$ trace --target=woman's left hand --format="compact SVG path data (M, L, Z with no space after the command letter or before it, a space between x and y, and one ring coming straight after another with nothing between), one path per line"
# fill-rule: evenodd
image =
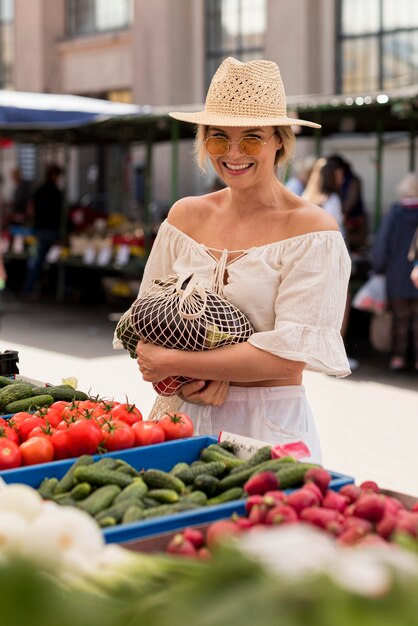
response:
M173 354L176 350L164 348L151 343L146 343L140 340L137 345L136 352L138 356L137 362L143 378L147 382L155 383L177 374L173 371Z

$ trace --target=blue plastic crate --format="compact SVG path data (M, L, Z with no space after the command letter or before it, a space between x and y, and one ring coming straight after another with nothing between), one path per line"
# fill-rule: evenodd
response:
M179 530L189 526L204 524L217 520L228 518L234 513L241 515L245 515L245 500L236 500L224 504L199 508L167 516L127 524L123 524L103 529L103 534L107 543L123 543L157 535L162 533ZM137 470L154 468L168 471L178 462L190 463L198 459L202 449L213 443L217 443L217 438L209 436L197 436L187 439L173 441L99 455L93 458L99 459L107 456L119 458L129 463ZM69 459L50 463L31 466L0 472L1 477L8 483L24 483L33 487L37 488L45 477L55 477L60 479L77 459ZM354 482L354 478L330 471L332 477L330 488L337 491L343 486Z

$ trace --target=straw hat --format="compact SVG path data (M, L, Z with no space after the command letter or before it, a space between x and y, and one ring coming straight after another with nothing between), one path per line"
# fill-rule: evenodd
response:
M191 113L181 112L169 112L170 116L178 120L197 124L227 126L242 126L246 127L257 126L284 126L299 125L320 128L319 124L305 120L295 119L287 116L285 92L279 69L276 63L265 60L255 60L244 63L229 56L219 67L212 79L207 95L204 111Z

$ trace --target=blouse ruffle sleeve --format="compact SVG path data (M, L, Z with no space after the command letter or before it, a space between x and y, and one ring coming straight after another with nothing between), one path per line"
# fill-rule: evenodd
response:
M351 373L340 331L346 304L348 284L351 268L351 262L344 240L338 231L314 232L300 239L297 246L293 245L287 248L280 259L281 271L281 279L275 304L275 319L274 330L253 333L248 342L256 347L286 359L305 362L307 370L343 377Z
M153 244L145 266L137 298L146 290L153 280L173 273L173 263L175 256L176 241L171 235L166 221L164 221L159 228L157 235ZM112 343L114 349L120 349L123 347L115 334Z

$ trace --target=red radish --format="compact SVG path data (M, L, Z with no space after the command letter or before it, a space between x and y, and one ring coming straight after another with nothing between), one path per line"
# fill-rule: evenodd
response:
M385 515L390 514L397 515L398 511L405 509L404 505L396 498L389 496L385 496L385 512L384 510Z
M344 496L348 499L349 503L352 503L356 501L360 496L362 492L359 486L352 484L347 484L349 485L344 485L339 491L340 494Z
M170 554L185 556L195 556L197 552L195 546L188 540L184 538L183 534L178 533L171 539L167 547L166 551Z
M364 493L355 504L353 511L355 516L367 519L373 522L378 522L383 516L385 508L385 500L384 496L372 492L370 493Z
M305 508L314 506L318 504L318 500L316 495L311 491L307 489L302 488L290 494L287 499L286 504L292 507L298 515Z
M389 540L391 536L395 530L397 522L397 519L395 515L386 513L382 519L380 520L376 526L376 532L384 539Z
M252 523L251 522L248 518L244 517L238 517L235 521L236 525L242 530L247 530L252 527Z
M418 537L418 513L404 510L399 511L395 530L398 532L404 532L414 537Z
M331 476L328 471L323 468L319 467L315 467L308 470L304 477L304 482L306 483L310 481L314 482L319 488L324 495L331 480Z
M211 553L208 548L203 546L204 547L199 548L197 552L197 556L199 559L206 560L211 558L212 557Z
M380 493L380 489L375 481L365 481L360 484L360 488L364 491L372 491L376 493Z
M344 518L338 511L329 509L324 509L317 507L311 507L305 509L301 512L300 519L321 528L325 529L334 534L339 534L343 527Z
M266 506L273 506L281 503L285 501L288 495L283 491L277 490L267 491L262 498L263 502Z
M247 513L250 513L253 506L256 505L260 505L264 503L264 499L262 495L258 494L256 494L249 496L246 500L245 505L245 509Z
M275 525L280 524L298 522L298 517L296 511L291 507L283 504L279 504L268 511L265 520L266 524L270 524Z
M224 541L233 536L240 534L241 530L237 524L231 521L227 520L220 520L215 522L208 527L206 534L206 545L210 548Z
M361 518L353 516L345 516L343 523L344 531L350 528L354 528L361 534L366 534L372 532L373 528L373 524L368 520Z
M269 507L263 504L254 505L251 510L248 517L249 520L252 526L253 525L263 524L266 520L266 516L269 510Z
M359 529L355 527L345 529L338 537L336 541L340 544L346 546L352 546L358 544L366 535Z
M319 504L322 502L323 496L322 492L317 485L313 482L308 482L303 485L303 489L307 489L309 490L316 495Z
M185 528L183 532L183 537L187 540L191 542L196 549L198 549L203 546L204 542L204 537L203 533L199 529L191 528Z
M348 503L348 499L339 493L332 490L327 490L327 491L322 502L322 507L330 509L334 509L342 513L344 512L347 507Z
M279 481L277 477L273 472L269 471L264 471L266 472L261 472L250 478L244 485L244 491L250 495L259 494L263 495L268 491L277 489L279 485Z

